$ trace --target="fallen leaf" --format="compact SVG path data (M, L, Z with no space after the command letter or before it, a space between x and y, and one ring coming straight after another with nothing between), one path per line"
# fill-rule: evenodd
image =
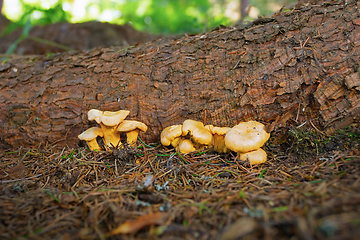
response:
M157 224L157 225L161 225L165 224L167 218L167 214L158 212L156 213L152 213L138 217L136 220L132 220L124 222L123 224L116 228L106 234L106 236L110 236L118 234L125 234L134 233L143 228L147 226Z

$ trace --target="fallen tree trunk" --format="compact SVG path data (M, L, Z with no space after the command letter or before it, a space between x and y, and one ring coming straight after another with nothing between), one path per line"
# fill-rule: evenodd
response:
M267 123L277 120L279 125L309 123L322 129L334 129L359 120L360 104L360 77L359 73L360 51L360 2L349 0L305 6L275 15L271 18L261 18L246 26L218 29L209 33L183 37L175 40L157 41L123 49L111 48L81 52L61 54L48 57L14 59L0 65L0 133L2 146L34 146L40 143L56 143L60 146L78 144L77 135L94 124L88 121L86 113L90 109L112 110L127 109L131 111L129 119L136 119L147 124L150 128L143 138L147 141L159 141L158 137L163 128L189 118L220 126L231 126L241 121L254 119Z

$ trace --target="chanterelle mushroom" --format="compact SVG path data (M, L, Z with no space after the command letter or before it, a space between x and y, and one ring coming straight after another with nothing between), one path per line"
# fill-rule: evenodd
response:
M239 154L238 156L240 160L244 161L249 160L249 161L252 165L257 164L263 163L266 162L267 158L267 155L265 151L261 148L257 149L259 150L252 151L245 153L237 153Z
M162 145L167 146L171 145L170 144L174 147L177 147L179 143L181 135L182 135L182 125L174 125L167 127L162 131L160 136Z
M270 134L266 132L264 125L258 122L254 121L247 122L243 122L235 126L229 130L225 137L225 145L231 150L241 154L253 151L260 149L269 138ZM255 159L252 161L261 161Z
M118 144L121 144L120 139L120 133L116 131L117 126L127 117L130 112L131 111L125 110L120 110L116 112L106 111L102 111L94 109L90 109L88 113L88 118L90 121L94 120L100 125L103 132L105 145L109 148L118 146Z
M197 121L189 119L183 122L182 132L183 132L182 136L190 135L190 137L195 144L197 143L203 145L210 145L212 142L212 135L204 126L202 122Z
M148 127L144 124L144 123L132 120L125 120L117 127L117 131L120 132L126 132L127 138L127 143L130 145L134 147L136 143L138 135L140 130L144 132L146 132Z
M79 135L78 134L78 138L81 140L85 140L86 141L88 145L90 150L94 151L99 150L101 150L101 148L98 144L96 140L97 136L103 137L103 133L101 128L97 127L91 127Z
M184 154L187 153L197 150L196 149L194 146L193 142L189 139L180 139L179 143L177 147L177 150Z
M205 127L213 136L213 149L219 153L225 153L229 152L229 149L226 147L225 142L225 136L227 133L231 128L227 127L215 127L212 125L206 125Z
M235 126L229 130L225 137L225 143L228 148L236 152L240 152L242 153L251 151L256 150L263 146L265 142L270 138L270 134L265 131L265 126L259 122L253 121L243 122Z

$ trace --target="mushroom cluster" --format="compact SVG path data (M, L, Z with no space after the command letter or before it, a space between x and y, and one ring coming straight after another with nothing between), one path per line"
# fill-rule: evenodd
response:
M261 148L269 138L270 134L266 130L264 125L256 121L242 122L232 128L228 127L216 127L212 125L208 125L204 126L203 123L189 119L184 121L182 125L176 125L170 126L164 129L161 134L161 141L162 145L167 146L171 145L182 153L186 153L212 146L214 150L220 153L227 153L231 150L237 152L239 160L249 160L251 164L257 164L266 162L267 158L266 152Z
M176 150L182 153L186 153L205 148L207 146L211 145L213 139L212 135L205 127L201 122L189 119L184 121L182 125L176 125L170 126L164 129L161 134L161 141L162 145L167 146L171 145L176 148Z
M122 145L120 135L122 132L126 133L127 139L128 144L134 147L136 143L137 138L140 131L147 132L147 127L144 123L132 120L124 120L129 115L130 111L126 110L120 110L115 112L107 111L101 111L96 109L92 109L88 111L88 119L91 121L95 120L101 127L93 127L78 135L79 140L85 140L92 151L102 150L96 140L98 136L103 138L106 149L117 148Z

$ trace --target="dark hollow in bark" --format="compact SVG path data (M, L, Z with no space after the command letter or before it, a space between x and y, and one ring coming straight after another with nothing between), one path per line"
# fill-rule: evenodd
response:
M167 126L180 123L188 118L219 126L233 126L241 121L254 119L268 124L277 119L277 126L300 125L307 122L323 130L335 129L359 120L360 99L359 95L360 87L359 59L360 47L360 2L350 0L306 5L291 11L279 13L270 18L261 18L248 25L231 28L221 28L208 33L171 40L161 40L134 46L126 49L112 48L62 54L47 57L14 59L0 65L0 132L2 147L35 146L39 144L56 143L60 146L75 146L78 142L77 135L96 123L87 121L87 111L92 108L107 110L127 109L131 111L128 119L136 119L149 125L149 131L141 137L148 142L159 141L160 131Z

